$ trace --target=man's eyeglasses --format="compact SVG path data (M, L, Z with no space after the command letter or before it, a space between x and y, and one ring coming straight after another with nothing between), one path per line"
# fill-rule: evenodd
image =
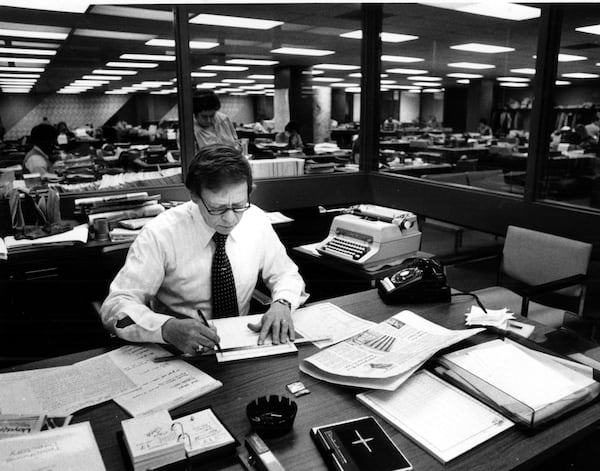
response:
M214 209L215 208L209 208L200 195L197 195L210 215L222 215L226 213L229 209L235 213L240 213L244 212L249 209L251 205L250 201L239 205L235 205L227 207Z

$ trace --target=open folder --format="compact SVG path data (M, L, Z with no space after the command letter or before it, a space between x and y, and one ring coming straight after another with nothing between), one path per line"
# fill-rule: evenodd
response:
M592 400L600 393L600 384L592 378L592 369L584 365L527 348L513 341L497 339L443 355L437 358L434 371L453 384L476 397L517 423L530 428L536 427Z

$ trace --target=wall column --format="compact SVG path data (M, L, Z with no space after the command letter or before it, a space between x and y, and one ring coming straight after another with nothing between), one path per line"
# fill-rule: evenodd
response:
M282 131L288 121L295 121L300 126L300 132L303 142L313 142L313 103L312 76L307 68L298 66L291 66L287 67L279 67L275 68L275 84L274 104L275 126L276 131Z

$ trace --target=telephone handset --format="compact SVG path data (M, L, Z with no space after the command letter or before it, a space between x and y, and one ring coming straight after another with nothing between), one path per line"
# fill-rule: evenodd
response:
M377 281L378 291L383 301L389 304L399 303L449 301L450 293L443 267L439 261L433 258L410 257L398 265L398 270L392 275Z

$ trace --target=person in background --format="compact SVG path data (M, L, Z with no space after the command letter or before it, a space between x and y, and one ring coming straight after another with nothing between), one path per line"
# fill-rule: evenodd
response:
M229 118L224 114L220 112L221 104L217 95L212 91L203 91L193 97L194 129L195 142L197 151L210 144L221 144L234 146L239 148L239 144L237 134Z
M275 139L277 143L287 143L289 149L296 149L301 150L303 147L303 142L301 137L299 133L299 127L297 123L293 121L289 121L286 125L283 132L278 133Z
M259 276L270 290L273 301L259 323L247 326L260 333L258 343L262 344L270 332L274 344L294 339L292 313L306 298L304 282L263 211L250 203L253 181L249 163L239 150L231 146L212 144L203 147L190 164L185 183L191 195L191 201L168 210L146 224L131 246L124 265L110 286L110 291L101 308L101 317L105 328L127 341L168 343L189 354L205 348L211 348L220 341L216 330L202 322L200 311L209 319L223 315L221 301L228 300L232 303L225 316L248 315L251 297ZM230 291L218 291L211 274L213 258L220 246L229 261L235 287ZM213 287L221 295L212 294Z
M391 132L393 132L397 130L397 128L396 123L392 117L393 116L390 116L383 122L382 127L382 131Z
M67 126L66 122L62 121L57 124L56 131L57 134L56 143L63 146L68 144L72 140L74 140L75 136L73 132Z
M47 173L52 171L53 162L52 158L52 154L56 140L56 132L53 126L43 123L33 127L30 134L29 141L33 146L25 156L23 162L23 166L27 169L29 173L40 173L42 176ZM52 130L52 132L48 129L48 125Z
M492 136L492 130L487 121L485 118L481 118L479 121L478 129L478 133L482 136L484 137L488 136Z
M437 119L433 114L430 119L429 119L426 126L432 130L438 130L442 129L442 127L441 123L439 123Z
M585 130L590 138L592 142L598 143L600 136L600 116L595 116L593 120L589 124L585 125Z

